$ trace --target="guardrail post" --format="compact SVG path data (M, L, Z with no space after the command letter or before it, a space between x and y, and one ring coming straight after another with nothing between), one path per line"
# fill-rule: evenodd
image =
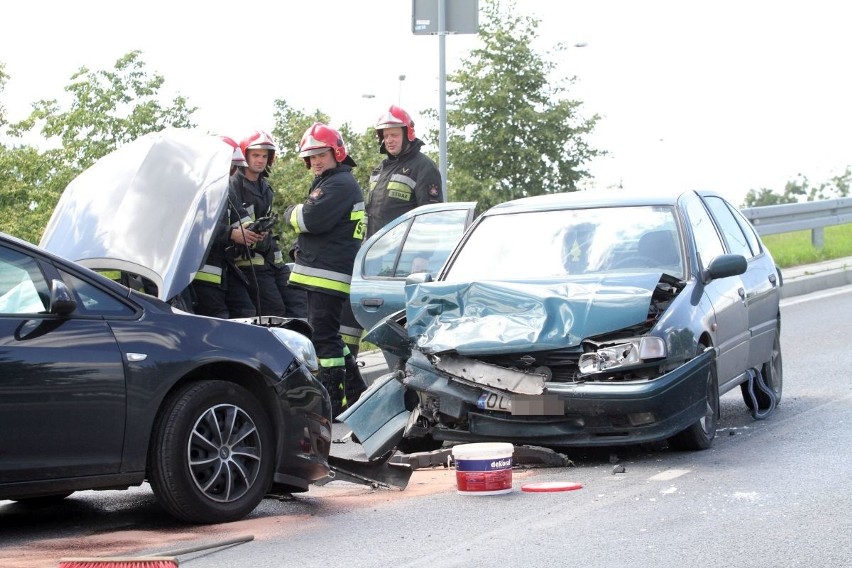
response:
M819 250L823 249L824 245L824 227L818 227L813 229L812 228L812 232L811 239L812 245L815 249Z

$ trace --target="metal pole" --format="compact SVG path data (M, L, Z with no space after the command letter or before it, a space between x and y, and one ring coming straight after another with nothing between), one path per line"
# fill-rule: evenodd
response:
M439 161L439 168L441 176L443 198L446 203L448 199L447 176L447 131L446 106L446 0L438 0L438 29L439 51Z

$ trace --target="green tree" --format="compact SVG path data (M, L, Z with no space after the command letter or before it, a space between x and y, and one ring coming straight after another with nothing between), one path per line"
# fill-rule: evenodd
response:
M483 20L479 32L480 46L471 51L458 70L449 76L447 123L448 137L448 193L453 200L477 200L482 208L518 197L577 190L578 181L590 176L582 165L604 152L592 148L585 139L599 119L598 114L586 119L579 115L580 101L569 99L567 91L574 78L552 80L555 63L532 49L539 21L533 17L523 16L512 1L488 0L482 7ZM565 45L556 45L554 53L564 50ZM437 143L434 130L429 137Z
M746 195L744 200L743 207L749 208L780 204L785 203L793 203L797 200L791 196L775 193L771 188L760 188L759 190L751 189Z
M65 89L71 99L66 109L56 100L39 100L28 117L8 126L7 133L14 138L20 139L27 135L39 135L50 148L42 152L27 146L4 147L1 159L6 166L0 172L0 189L17 197L0 203L0 229L36 243L63 190L71 180L101 157L139 136L168 127L195 127L190 118L196 108L189 107L184 97L176 96L167 106L161 103L160 91L165 79L159 74L148 75L140 51L132 51L117 60L113 70L91 71L84 67L72 75L71 82Z
M743 207L756 207L770 205L842 198L849 195L852 184L852 166L847 166L842 173L832 176L827 180L818 184L812 184L807 176L800 174L794 178L787 181L782 192L778 194L769 188L753 189L746 194Z

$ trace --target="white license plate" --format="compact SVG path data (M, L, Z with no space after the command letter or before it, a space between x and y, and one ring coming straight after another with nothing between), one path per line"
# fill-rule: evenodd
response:
M477 401L477 407L484 410L500 412L521 416L540 415L553 416L564 415L564 405L556 395L516 395L512 396L494 393L483 393Z

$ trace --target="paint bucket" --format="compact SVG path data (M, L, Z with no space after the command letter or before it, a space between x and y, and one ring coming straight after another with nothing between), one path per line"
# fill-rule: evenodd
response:
M514 448L511 443L473 443L452 446L452 453L456 468L456 477L458 493L466 495L491 495L508 493L512 491L512 459Z

